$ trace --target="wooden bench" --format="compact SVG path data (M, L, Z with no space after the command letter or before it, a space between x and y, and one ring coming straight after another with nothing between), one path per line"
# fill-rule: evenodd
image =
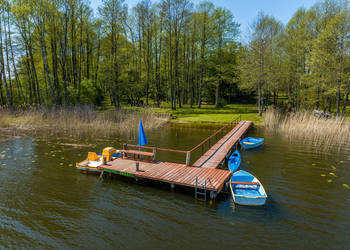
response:
M145 156L149 157L154 158L155 154L153 152L149 152L134 150L121 150L122 153L127 154L132 154L134 155L134 159L137 154L140 158L140 156Z

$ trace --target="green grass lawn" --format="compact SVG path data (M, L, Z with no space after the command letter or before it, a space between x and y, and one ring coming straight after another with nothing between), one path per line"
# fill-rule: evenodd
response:
M185 107L172 111L170 111L172 115L176 117L175 122L202 122L225 123L230 122L236 118L241 115L242 120L250 120L256 123L261 123L261 118L257 114L257 109L255 105L247 104L231 104L225 106L221 108L216 108L215 105L204 105L200 108L193 108Z
M262 122L261 116L260 118L257 113L257 109L256 105L252 104L230 104L225 106L221 108L216 108L215 105L203 105L200 109L196 107L191 108L187 105L181 108L177 108L177 110L171 110L169 104L164 103L161 108L153 108L154 112L165 113L170 114L177 118L171 120L172 122L187 123L226 123L230 122L236 118L241 115L242 120L248 120L252 121L257 124ZM143 109L141 108L133 107L127 106L129 107L123 107L123 109Z
M155 112L164 113L170 114L177 118L171 120L172 122L185 123L226 123L230 122L234 119L240 115L242 120L248 120L252 121L256 124L262 123L262 117L259 117L257 111L257 106L254 104L230 104L225 106L221 108L216 108L215 105L203 105L200 109L195 105L191 109L189 105L185 105L181 108L177 108L176 110L171 110L170 103L162 103L161 108L152 108ZM123 106L123 109L128 110L141 110L144 108L140 107ZM350 122L350 106L349 106L346 113L345 117L345 121ZM335 115L335 112L332 114Z

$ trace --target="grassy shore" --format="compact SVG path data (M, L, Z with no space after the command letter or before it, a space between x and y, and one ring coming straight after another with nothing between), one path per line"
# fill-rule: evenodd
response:
M165 113L156 113L153 109L131 110L112 110L101 113L89 107L73 107L71 108L58 108L54 109L42 108L31 109L23 111L11 111L4 109L0 109L0 127L4 129L32 134L40 137L57 136L77 137L86 136L91 136L106 137L122 133L128 135L133 135L137 133L140 118L143 122L145 130L157 128L168 122L170 116Z
M350 123L343 118L321 118L314 116L311 112L303 111L285 114L279 112L269 108L264 117L264 125L267 131L280 133L281 135L290 139L291 140L297 140L312 144L321 150L327 151L330 146L338 146L339 148L350 143Z
M171 119L172 122L183 123L227 123L232 121L235 117L241 116L242 120L250 120L257 124L262 123L262 118L257 115L257 109L256 105L252 104L230 104L225 106L221 108L216 108L215 105L204 105L200 108L195 107L191 108L187 105L184 106L175 110L170 109L169 105L166 104L161 107L152 109L157 113L170 114L174 119ZM141 110L144 108L126 107L123 109L130 110Z

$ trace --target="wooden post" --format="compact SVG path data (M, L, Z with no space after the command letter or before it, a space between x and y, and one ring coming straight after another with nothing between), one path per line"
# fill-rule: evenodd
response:
M155 146L153 149L153 154L154 154L153 158L153 162L156 162L156 154L157 150Z
M209 137L208 144L209 145L208 149L210 149L210 139Z
M139 171L139 162L136 162L136 171Z
M186 156L186 166L190 166L190 164L191 152L189 151L187 151Z
M123 144L123 150L127 150L127 144ZM123 156L128 156L126 154L126 153L123 153ZM125 157L121 157L123 158Z
M195 199L197 199L197 190L198 182L198 178L196 175L195 182Z
M98 181L103 180L104 170L103 168L101 172L101 173L98 179Z

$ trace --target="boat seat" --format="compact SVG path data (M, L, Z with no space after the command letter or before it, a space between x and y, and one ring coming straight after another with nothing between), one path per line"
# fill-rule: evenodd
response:
M259 185L251 185L237 184L236 186L235 184L235 189L242 189L251 190L255 190L259 188Z

